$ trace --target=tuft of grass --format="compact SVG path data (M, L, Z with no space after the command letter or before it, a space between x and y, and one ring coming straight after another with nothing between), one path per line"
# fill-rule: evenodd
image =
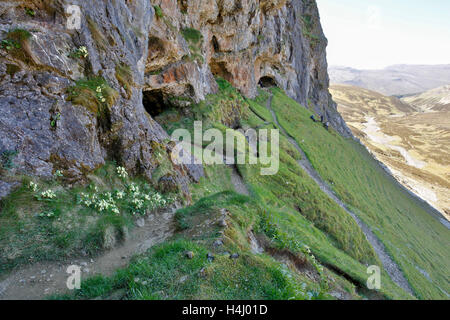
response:
M34 64L35 60L29 48L28 40L33 36L30 32L24 29L17 28L12 30L7 33L6 38L1 41L0 46L7 51L14 57L18 59L23 61L28 64Z
M200 63L204 63L204 58L202 52L203 40L204 40L203 36L200 31L192 28L186 28L181 31L184 38L187 42L191 53L189 58L193 61L197 61Z
M128 95L129 98L133 97L132 96L132 87L136 85L135 84L133 77L133 73L130 67L130 66L120 63L116 65L115 72L116 78L120 84L126 91Z
M164 14L160 6L158 5L154 5L153 7L155 11L156 16L159 18L163 18L164 16Z
M36 16L36 12L32 9L27 7L25 8L25 12L28 16L32 17L35 17Z
M200 31L193 28L186 28L182 30L182 34L186 41L193 44L200 44L203 40L203 36Z
M5 170L9 170L13 168L14 166L14 158L18 155L18 151L16 150L6 150L0 153L0 168Z
M96 77L94 78L82 79L77 81L74 86L68 88L67 90L69 94L67 100L76 105L81 105L88 109L91 112L100 116L108 115L111 107L115 104L118 97L118 92L110 87L106 80L101 77Z
M98 48L104 51L108 49L109 45L107 40L104 34L100 31L99 27L95 21L90 17L86 18L88 26L92 37Z

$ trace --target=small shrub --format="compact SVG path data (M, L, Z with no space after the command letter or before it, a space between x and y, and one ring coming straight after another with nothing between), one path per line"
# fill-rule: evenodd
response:
M192 28L186 28L182 30L182 34L186 41L193 44L198 44L203 40L203 36L200 31L197 30Z
M60 119L61 115L60 113L55 114L57 115L52 115L50 122L50 126L53 128L56 128L57 127L57 123Z
M7 51L11 51L15 50L22 49L25 42L32 36L31 33L26 30L22 29L13 29L7 33L7 35L5 39L1 41L1 47L7 50Z
M1 47L9 51L13 49L20 49L21 47L19 43L13 40L6 39L1 41Z
M160 6L158 5L154 5L153 8L154 6L155 13L158 18L163 18L164 16L164 14Z
M37 16L36 15L36 13L33 9L29 8L25 8L25 13L30 16L33 17Z

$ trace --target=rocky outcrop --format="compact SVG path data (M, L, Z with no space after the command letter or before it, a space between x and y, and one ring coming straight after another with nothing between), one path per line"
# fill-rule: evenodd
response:
M144 90L162 92L167 98L175 95L183 97L178 104L183 107L190 104L185 101L198 101L203 99L206 94L215 92L216 88L214 77L221 77L229 81L247 97L255 97L260 79L269 80L287 92L287 94L303 105L314 109L317 113L324 114L335 128L344 135L350 135L350 131L336 110L336 106L328 91L329 80L327 70L326 51L327 41L321 28L317 5L313 0L270 1L250 0L184 1L168 0L156 0L154 4L158 13L151 28L150 57L147 62ZM191 41L198 31L198 42Z
M0 3L0 38L19 42L16 48L1 50L0 81L0 152L15 152L14 165L8 171L7 175L26 174L48 178L57 170L62 170L68 180L80 180L85 174L99 167L107 160L115 160L133 173L146 175L150 180L154 171L161 165L155 152L167 152L165 159L169 160L170 147L166 144L169 137L144 109L142 91L148 51L149 30L154 19L154 11L148 0L132 1L102 1L101 5L96 1L79 1L81 12L81 29L68 30L66 9L70 1L8 1ZM108 85L109 95L114 97L107 106L106 113L95 112L84 103L74 103L68 100L70 88L77 87L76 79L102 77ZM190 170L173 165L172 172L161 178L164 182L179 186L186 195ZM9 39L12 30L25 30L30 36L25 39ZM190 176L197 178L203 174L201 168L193 168ZM89 54L84 57L76 54L84 46ZM104 104L96 99L94 87L94 105L100 106ZM24 8L31 9L35 16L28 15ZM69 4L77 4L76 0Z
M276 84L300 103L326 115L334 127L343 134L349 133L328 93L328 80L325 50L327 42L320 25L317 6L314 0L279 0L275 1L251 0L203 0L199 1L173 0L137 0L71 1L11 0L0 2L0 39L4 40L0 52L0 153L14 155L13 166L7 170L2 169L3 181L9 181L4 177L22 174L49 177L57 170L62 170L69 181L77 181L109 160L114 160L135 174L142 174L154 181L156 170L170 160L171 145L167 134L153 118L169 106L187 108L218 90L215 77L224 77L248 97L256 97L258 84ZM180 167L170 163L171 170L154 182L168 189L178 186L187 196L189 179L197 180L204 174L200 166ZM81 12L80 29L69 28L68 21L72 21L74 12L67 11L68 5L78 5ZM102 83L100 89L90 86L94 83ZM80 79L97 79L93 81L78 82Z

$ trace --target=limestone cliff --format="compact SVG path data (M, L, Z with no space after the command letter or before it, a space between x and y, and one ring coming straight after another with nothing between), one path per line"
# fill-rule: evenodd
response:
M171 144L166 133L153 118L166 105L187 108L217 90L216 77L224 77L248 97L256 96L258 84L276 84L300 103L326 115L334 127L342 134L350 135L328 91L328 78L325 48L328 43L321 29L317 6L314 0L201 0L197 1L177 0L104 0L100 1L62 0L11 0L0 2L0 113L0 154L14 155L14 165L7 171L0 167L0 197L14 185L14 176L21 174L49 177L57 170L62 170L69 181L76 181L108 160L114 160L136 174L142 174L154 180L154 172L169 159ZM201 167L181 167L171 164L173 170L158 177L156 183L165 188L178 188L187 195L189 179L197 180L204 173ZM68 21L75 14L66 8L70 5L78 5L81 10L81 24L79 29L68 28Z

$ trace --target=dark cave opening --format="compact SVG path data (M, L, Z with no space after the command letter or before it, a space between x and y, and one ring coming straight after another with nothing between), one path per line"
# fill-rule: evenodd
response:
M276 83L275 79L269 76L264 76L260 78L259 82L259 86L263 88L266 88L277 87L277 83Z
M148 114L149 114L154 118L160 115L165 111L171 107L169 103L167 103L162 91L160 90L153 90L149 91L144 91L143 94L143 105Z
M220 52L220 46L218 41L215 35L214 37L213 35L212 40L212 45L215 53Z

